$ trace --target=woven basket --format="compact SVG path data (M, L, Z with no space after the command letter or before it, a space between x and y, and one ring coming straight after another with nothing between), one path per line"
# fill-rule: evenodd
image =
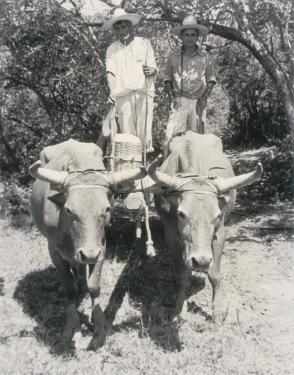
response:
M143 148L141 142L139 138L133 135L124 133L120 134L119 133L115 135L113 144L114 150L113 149L114 163L114 171L120 171L127 170L136 168L142 165L142 158Z

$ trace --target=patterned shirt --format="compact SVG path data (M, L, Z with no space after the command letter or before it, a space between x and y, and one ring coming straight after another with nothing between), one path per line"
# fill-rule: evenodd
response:
M195 53L191 55L182 54L182 48L170 54L168 59L164 76L164 81L171 81L173 84L173 88L175 97L183 96L192 99L197 99L202 96L206 88L206 84L209 82L216 82L215 73L211 56L207 52L203 51L198 47Z
M143 65L148 65L148 66L156 69L156 64L152 47L150 41L147 39L139 37L135 37L127 46L123 44L119 41L115 41L108 47L106 55L106 70L114 75L116 79L114 95L123 96L134 90L141 92L146 92L146 82L148 95L154 96L154 77L145 78L143 71Z

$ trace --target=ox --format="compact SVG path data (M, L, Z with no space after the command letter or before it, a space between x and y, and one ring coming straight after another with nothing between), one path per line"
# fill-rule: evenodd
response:
M170 144L170 153L159 169L157 167L160 161L153 162L149 167L148 173L156 183L155 187L159 185L162 191L155 193L155 204L164 225L166 243L174 264L174 269L180 286L176 306L171 307L172 312L177 314L181 312L185 296L185 286L192 271L206 272L213 289L212 302L212 316L214 320L220 318L218 295L219 297L221 259L225 238L225 221L234 206L236 195L236 189L250 184L259 179L262 173L262 167L260 163L253 172L235 177L230 163L223 153L221 140L213 135L202 135L189 131L184 135L175 137Z
M40 160L30 167L30 174L37 179L33 185L31 200L31 210L34 221L42 234L47 238L50 256L64 284L68 300L66 324L60 345L65 348L69 345L75 332L79 327L79 320L77 312L77 302L78 282L84 278L92 301L92 320L94 328L93 336L89 347L94 349L102 345L106 336L106 320L98 302L100 291L100 277L105 254L105 228L110 222L112 189L120 183L125 183L144 176L139 168L128 171L108 173L103 164L102 153L99 147L93 144L82 143L72 140L53 146L48 146L40 153Z

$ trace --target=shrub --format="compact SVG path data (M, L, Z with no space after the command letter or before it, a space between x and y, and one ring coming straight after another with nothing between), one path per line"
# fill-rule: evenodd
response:
M30 199L31 187L23 185L15 177L8 180L3 180L0 182L1 186L0 197L0 210L2 217L6 216L9 220L11 225L18 227L32 227L32 221L30 211Z

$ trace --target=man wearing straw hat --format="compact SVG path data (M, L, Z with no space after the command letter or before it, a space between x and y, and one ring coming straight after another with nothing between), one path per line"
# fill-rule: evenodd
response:
M204 133L204 128L203 119L207 100L216 81L212 60L209 54L202 50L197 43L199 37L207 36L208 30L205 26L198 24L193 16L189 15L183 21L183 25L172 28L172 33L180 38L183 46L169 55L164 76L165 86L172 104L172 113L169 119L166 132L166 140L167 142L174 136L182 133L189 129L199 133Z
M118 120L121 133L129 133L138 136L147 152L153 151L152 144L152 128L153 108L154 86L155 77L157 69L153 50L150 41L141 37L134 36L133 28L141 19L140 15L127 13L121 8L116 8L111 18L103 24L104 29L113 31L117 39L108 47L106 55L106 62L107 78L109 89L109 102L116 106L118 114Z

